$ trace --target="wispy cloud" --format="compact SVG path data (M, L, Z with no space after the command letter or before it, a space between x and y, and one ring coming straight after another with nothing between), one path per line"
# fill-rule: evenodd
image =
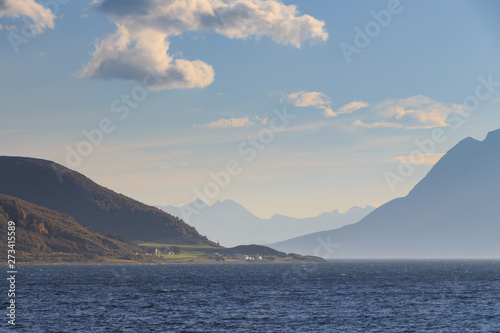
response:
M201 124L193 125L193 128L225 128L244 127L249 126L255 124L248 118L250 117L246 117L242 118L230 118L228 119L224 118L205 124Z
M105 38L97 45L90 62L84 66L80 72L80 76L102 79L119 79L141 81L148 75L154 74L156 80L147 87L152 90L202 88L211 84L214 80L214 68L201 60L174 59L170 51L170 39L187 31L212 31L231 39L247 39L252 37L259 38L266 35L279 44L288 44L298 48L306 41L326 41L329 37L324 27L325 23L308 15L300 15L295 5L285 5L281 1L269 0L237 0L231 1L209 0L175 1L148 0L140 1L105 0L101 1L95 0L92 7L108 16L111 21L117 25L117 31Z
M268 116L264 117L256 116L251 119L248 116L240 118L222 118L216 121L211 122L206 124L197 124L193 125L193 128L226 128L245 127L253 125L258 124L266 125L268 121Z
M334 111L329 107L323 107L325 108L321 108L319 109L323 109L323 113L325 117L335 117L339 114L338 113Z
M353 101L353 102L346 104L338 109L337 113L340 114L349 114L362 108L368 107L369 105L369 103L361 101Z
M327 117L333 117L338 114L332 110L330 106L331 102L329 97L323 93L319 92L314 92L299 91L297 92L293 92L287 95L284 99L287 102L294 105L294 106L303 108L306 107L314 107L323 111L326 118Z
M434 153L430 154L426 154L408 155L404 155L395 157L394 160L395 161L399 163L405 163L429 165L433 165L437 163L442 157L445 153Z
M373 108L374 113L377 118L383 118L379 121L369 123L365 123L360 120L355 120L354 125L369 128L392 128L421 129L450 126L446 121L449 116L463 112L465 106L460 104L446 103L439 102L422 95L418 95L407 98L396 100L387 100L377 104Z
M299 91L288 94L283 100L297 107L314 107L320 110L322 110L325 117L335 117L340 114L349 114L355 111L370 105L366 102L358 101L351 102L345 105L338 109L338 111L334 111L331 106L332 103L329 97L325 93L315 91L311 92Z
M310 92L300 91L291 93L286 96L286 101L298 107L308 107L312 106L316 107L321 106L330 105L330 100L328 96L320 92Z

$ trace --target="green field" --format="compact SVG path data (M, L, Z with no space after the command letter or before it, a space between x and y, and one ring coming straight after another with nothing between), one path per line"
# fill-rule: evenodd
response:
M147 247L156 248L163 253L158 256L166 259L179 260L183 260L196 259L200 257L215 255L214 254L218 249L222 249L224 247L219 247L207 245L181 245L173 244L151 243L141 243L137 245L143 247ZM181 251L173 255L164 254L171 248Z

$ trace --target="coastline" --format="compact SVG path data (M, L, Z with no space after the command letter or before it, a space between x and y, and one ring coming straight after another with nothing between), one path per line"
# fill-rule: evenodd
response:
M199 258L186 260L182 259L172 260L144 261L140 261L123 259L113 259L98 261L74 261L70 262L66 261L55 262L45 261L16 262L16 266L38 265L102 265L127 264L146 265L169 264L230 264L234 263L249 264L274 263L285 263L322 262L327 262L326 260L318 257L308 257L303 259L286 258L274 260L265 260L253 261L235 260L217 261L210 259Z

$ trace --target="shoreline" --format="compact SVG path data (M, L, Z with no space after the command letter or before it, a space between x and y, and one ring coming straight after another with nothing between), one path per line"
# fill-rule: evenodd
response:
M343 258L327 259L318 258L322 260L286 260L268 261L264 260L258 261L244 261L238 260L230 261L197 260L195 261L187 260L169 261L147 262L119 259L115 260L92 262L85 261L83 262L20 262L16 263L16 266L31 266L38 265L43 266L66 265L115 265L119 264L130 265L159 265L182 264L256 264L271 263L275 264L282 263L323 263L340 261L375 262L459 262L500 262L500 258ZM4 266L8 266L6 263Z
M318 258L314 260L299 260L295 259L283 260L277 260L273 261L269 260L247 261L239 260L231 260L221 261L197 259L195 260L183 260L161 261L153 261L149 262L119 259L113 260L99 261L91 262L93 261L71 262L17 262L15 266L42 265L99 265L130 264L144 265L175 264L230 264L235 263L248 264L271 263L310 263L314 262L319 263L328 261L321 258Z

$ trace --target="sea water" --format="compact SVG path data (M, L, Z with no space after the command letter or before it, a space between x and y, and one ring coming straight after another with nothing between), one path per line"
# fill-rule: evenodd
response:
M248 263L138 265L29 265L19 267L17 281L15 331L20 332L500 332L500 261L338 261L323 263ZM3 332L9 326L5 315L0 326Z

